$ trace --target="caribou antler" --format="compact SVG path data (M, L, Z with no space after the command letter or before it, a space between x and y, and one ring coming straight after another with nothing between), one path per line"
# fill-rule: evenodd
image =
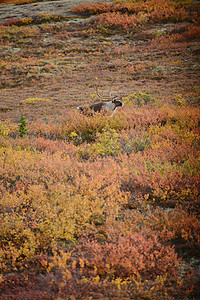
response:
M97 96L101 99L103 99L103 96L100 95L98 91L98 85L100 84L96 84L96 92Z
M109 91L109 97L104 97L102 94L101 96L99 92L98 91L99 82L97 85L96 83L96 92L97 96L101 99L109 99L109 100L114 97L111 95L112 86L113 86L114 79L113 79L110 86Z
M115 80L114 78L111 82L110 88L109 91L109 97L112 98L111 92L113 84Z

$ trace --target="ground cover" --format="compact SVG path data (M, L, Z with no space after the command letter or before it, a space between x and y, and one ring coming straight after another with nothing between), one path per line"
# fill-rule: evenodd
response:
M200 100L199 77L199 4L195 1L164 1L148 0L123 2L82 4L71 8L71 17L64 12L59 14L41 14L39 10L36 16L6 18L2 20L0 30L1 55L0 60L0 210L1 235L0 244L0 298L5 299L123 299L199 299L199 245L200 241L199 194ZM121 97L125 105L111 117L104 115L86 116L78 113L76 106L100 101L94 89L97 83L102 94L106 97L112 82L112 93Z

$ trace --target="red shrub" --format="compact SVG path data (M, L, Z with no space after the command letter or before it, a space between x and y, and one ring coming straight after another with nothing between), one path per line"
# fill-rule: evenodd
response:
M99 14L105 12L107 12L111 10L112 5L111 5L107 3L95 3L91 4L83 3L84 4L76 5L72 10L72 12L75 13L89 15L95 14Z
M152 278L156 278L156 276L169 275L173 275L177 274L177 268L180 261L177 257L173 248L171 247L162 246L158 240L157 236L153 236L149 237L145 232L131 233L127 236L119 235L118 237L114 236L110 237L103 245L94 240L84 242L80 248L81 255L84 260L88 271L92 268L96 273L98 275L104 277L115 277L126 278L134 275L148 279Z

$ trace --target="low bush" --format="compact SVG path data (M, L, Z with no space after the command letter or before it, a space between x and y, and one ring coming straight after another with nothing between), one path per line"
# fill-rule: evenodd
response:
M154 0L150 0L146 1L137 1L121 3L110 3L112 4L104 3L82 4L74 7L73 12L80 14L89 15L98 14L97 23L102 25L114 27L120 27L126 30L132 29L140 26L148 22L153 23L180 22L191 20L192 19L195 23L198 20L197 13L199 9L198 5L192 8L192 4L180 3L173 1L159 1L159 3Z
M110 236L103 244L101 244L94 240L84 242L80 247L80 252L85 254L82 258L85 265L84 273L90 272L91 269L101 278L108 278L113 279L118 277L122 279L129 278L134 275L137 278L154 279L158 276L176 276L178 272L178 266L180 262L174 250L170 247L165 247L160 244L156 236L150 237L144 232L140 231L140 233L131 233L124 236L124 234L115 236L115 235Z
M5 299L169 299L199 299L199 203L200 187L199 180L200 112L198 104L200 96L197 72L199 4L182 1L131 1L91 4L85 4L76 8L73 12L98 15L87 22L60 22L61 18L49 15L41 15L36 18L9 20L1 26L0 35L3 52L0 64L2 79L2 96L5 102L0 108L2 120L0 126L0 298ZM90 95L90 99L86 99L94 86L94 78L101 76L103 81L111 78L117 78L116 91L122 96L123 108L119 108L112 116L97 114L86 116L73 109L77 105L96 101L96 94ZM17 85L26 86L23 96ZM19 136L19 123L23 124L21 131L23 138ZM27 117L20 122L20 113Z

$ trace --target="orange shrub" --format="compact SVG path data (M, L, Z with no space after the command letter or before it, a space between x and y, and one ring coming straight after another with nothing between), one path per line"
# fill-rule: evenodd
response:
M146 222L150 225L152 230L156 230L156 231L163 242L172 240L176 242L179 249L188 247L192 253L196 255L200 247L200 222L196 213L197 212L189 212L185 211L183 207L178 206L174 209L164 210L157 208L154 212L150 211L147 215Z
M93 14L99 14L105 12L107 12L111 10L112 4L106 3L106 2L104 3L94 3L89 4L85 3L75 6L74 7L72 10L73 13L82 14L90 15Z
M181 22L187 20L192 20L194 21L198 19L196 10L199 10L198 6L193 7L185 3L181 4L177 3L174 1L165 1L147 0L149 1L144 1L129 3L118 3L112 4L104 3L82 4L74 7L72 12L76 13L89 15L94 14L100 14L98 17L98 24L102 24L110 26L121 27L124 29L134 28L139 25L148 22L154 23L159 22Z
M80 246L80 253L85 265L84 273L88 271L89 276L91 268L94 272L102 278L125 278L133 276L147 278L145 279L155 278L159 275L173 276L177 275L180 259L178 259L173 248L171 247L162 246L158 240L157 235L149 236L141 230L140 233L130 233L125 236L123 234L109 236L107 240L102 244L101 244L94 240L86 241Z
M119 12L115 12L111 13L101 14L98 18L98 24L102 24L110 26L121 27L125 29L132 28L136 27L137 25L138 18L134 15L122 14Z

